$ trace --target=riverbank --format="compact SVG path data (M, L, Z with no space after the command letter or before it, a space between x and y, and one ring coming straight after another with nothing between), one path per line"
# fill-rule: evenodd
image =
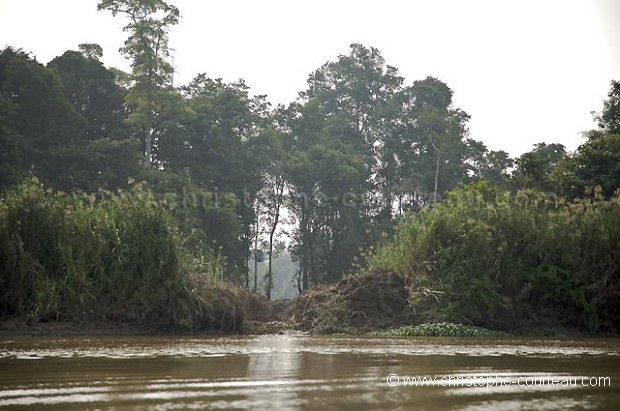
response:
M375 271L352 277L348 277L335 284L320 286L307 291L295 300L283 301L269 301L262 296L237 286L229 285L222 286L232 298L227 299L234 309L229 314L238 319L240 325L234 329L204 329L182 332L177 329L159 329L134 323L106 321L92 322L80 322L44 317L35 320L14 317L0 318L0 338L15 336L111 336L156 335L257 335L299 333L320 335L331 334L413 337L496 337L500 338L513 336L534 337L580 337L593 335L574 329L569 329L557 326L534 326L499 330L442 320L428 321L429 315L423 306L413 307L409 297L412 292L402 278L392 272ZM600 337L618 337L607 332Z
M34 322L19 318L7 318L0 320L0 337L21 336L101 336L146 335L150 333L146 330L141 330L130 324L122 324L111 322L105 322L86 324L82 324L71 321L54 321L56 320Z
M111 322L107 321L87 324L70 321L50 321L33 323L19 318L0 319L0 339L16 336L55 336L59 337L70 336L117 336L178 335L178 332L167 332L160 330L154 331L145 327L140 327L133 324ZM227 331L214 331L191 333L199 335L207 334L212 335L256 335L281 334L301 331L291 322L275 318L268 321L248 321L244 329L234 333Z
M363 334L429 324L452 324L478 327L518 335L556 336L561 335L617 335L619 331L618 257L616 244L620 244L620 195L610 200L595 199L541 209L504 200L494 190L482 184L453 192L450 197L431 211L425 211L404 219L395 237L384 244L366 264L336 283L315 285L290 303L273 303L243 287L239 278L225 278L226 259L216 253L193 255L167 208L150 200L151 194L143 185L135 185L129 193L107 194L99 201L47 190L34 178L3 198L0 207L0 333L101 335L138 334L276 334L293 330L316 334Z
M120 336L198 334L228 335L235 334L257 335L270 334L279 334L291 331L300 331L288 314L292 301L279 301L269 302L264 297L245 291L244 295L253 297L247 299L245 305L237 307L242 318L241 325L238 330L219 329L202 330L190 333L179 333L178 329L170 330L154 329L148 326L141 326L135 323L107 321L106 320L85 322L58 319L50 317L42 317L35 320L19 317L8 317L0 318L0 338L15 336Z
M557 328L536 328L517 330L512 333L453 323L427 323L379 329L373 331L366 328L353 329L349 328L347 332L328 333L305 329L287 317L277 316L266 320L248 320L241 331L234 333L223 331L214 331L194 333L188 335L262 335L293 334L323 335L328 334L351 335L364 335L390 337L485 337L496 338L519 337L567 338L593 337L574 330L568 330ZM16 318L0 319L0 339L22 336L35 337L61 337L80 336L89 337L178 335L178 333L167 333L163 331L155 331L125 323L103 322L87 324L68 321L47 321L34 323L23 319ZM610 337L615 338L620 337L614 333L594 336L603 338Z

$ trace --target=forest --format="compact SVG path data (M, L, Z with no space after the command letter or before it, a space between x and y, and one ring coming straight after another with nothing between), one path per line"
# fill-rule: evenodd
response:
M125 19L127 38L120 52L132 63L129 73L102 65L103 48L96 44L81 44L78 50L68 50L45 65L24 50L7 46L0 56L0 317L51 318L78 321L120 321L142 324L153 330L239 330L249 305L260 304L257 290L271 300L274 284L272 262L278 255L289 254L297 269L289 277L300 294L309 298L352 277L395 275L407 286L404 323L446 321L501 330L553 327L592 333L617 333L620 329L620 130L620 81L612 81L603 106L594 118L598 128L584 131L584 142L574 153L557 143L541 142L514 160L504 151L494 151L469 136L467 111L453 105L453 90L441 80L432 76L409 83L373 47L357 44L313 71L295 103L273 106L265 95L253 95L243 79L230 83L198 73L189 84L174 86L168 35L181 16L178 8L161 0L100 0L97 9ZM340 318L331 318L321 331L346 331L347 309ZM263 281L256 273L259 261L267 266Z

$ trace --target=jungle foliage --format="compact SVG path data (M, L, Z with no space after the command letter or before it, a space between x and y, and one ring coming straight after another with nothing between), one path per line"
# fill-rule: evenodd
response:
M448 321L503 330L562 326L567 329L595 332L617 332L619 328L620 286L620 256L616 251L620 245L620 191L607 200L599 187L586 196L572 201L531 190L524 190L514 193L497 189L484 181L448 192L446 199L437 207L406 217L400 225L394 239L377 253L371 265L399 273L411 282L411 306L421 321Z
M243 318L242 311L235 299L226 294L232 292L217 284L224 266L213 257L208 263L191 260L182 246L180 234L168 210L142 185L134 185L130 190L117 193L101 190L94 194L79 192L68 194L44 187L35 177L15 190L5 193L0 210L0 314L21 316L32 321L55 319L96 323L102 321L134 324L151 330L186 331L207 329L241 330Z
M411 300L420 320L449 321L498 328L558 321L565 326L594 331L618 330L618 194L620 173L620 83L614 80L601 112L594 116L599 128L585 133L585 142L573 153L557 142L541 142L514 160L504 150L493 151L469 135L469 114L453 104L453 89L432 75L409 83L372 47L354 43L349 50L310 72L307 87L294 103L273 107L264 95L253 95L243 79L230 83L198 73L188 84L175 85L168 35L180 19L180 10L163 0L100 0L97 9L124 18L127 38L120 52L132 63L130 72L104 67L100 45L84 43L43 65L25 51L8 47L0 52L0 220L2 225L0 310L2 314L119 319L187 329L218 324L199 313L220 310L228 325L237 324L235 298L211 291L214 280L272 294L274 258L286 251L298 268L290 276L300 294L322 284L348 284L346 277L378 267L400 275L415 288ZM267 262L267 273L262 281L257 275L258 260ZM153 200L145 207L138 198L143 194ZM335 298L334 303L348 313L351 308Z

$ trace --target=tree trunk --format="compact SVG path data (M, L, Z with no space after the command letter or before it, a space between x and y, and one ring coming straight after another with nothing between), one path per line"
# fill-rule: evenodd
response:
M301 256L302 266L302 273L301 271L302 282L301 291L307 290L309 286L308 275L308 250L309 246L308 241L308 236L307 217L305 209L302 213L302 250Z
M259 234L258 230L259 226L259 208L257 203L256 212L255 230L254 251L254 284L253 291L257 293L257 278L258 262L257 260L258 256L257 257L258 248L257 250L258 244L258 238Z
M273 249L273 238L279 222L280 207L281 205L284 186L284 179L276 181L274 218L273 223L270 230L269 241L268 266L268 271L267 276L268 282L266 292L266 296L269 301L271 298L271 291L273 287L273 275L272 271Z
M152 154L151 138L151 134L150 127L148 127L145 136L145 156L146 164L149 165L151 164Z
M437 152L436 167L435 174L434 187L433 202L435 206L437 202L438 177L439 173L440 161L440 157L439 152Z
M437 200L438 178L440 165L440 151L436 145L432 138L432 129L431 132L430 142L436 153L436 166L434 183L433 204L436 205L437 201Z

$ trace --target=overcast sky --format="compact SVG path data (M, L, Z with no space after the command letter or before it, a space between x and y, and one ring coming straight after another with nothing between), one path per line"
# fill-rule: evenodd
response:
M272 103L289 103L305 88L308 75L324 63L348 52L350 43L356 42L379 49L387 63L398 68L408 84L432 74L447 83L455 92L454 104L471 115L470 136L486 143L490 149L502 149L517 157L538 142L560 142L573 151L583 140L579 132L596 127L590 112L601 109L612 79L620 80L620 0L411 0L407 1L289 0L168 0L181 9L181 23L171 29L170 46L175 50L176 84L188 83L198 72L229 81L244 78L254 94L266 94ZM42 64L83 42L98 43L104 48L104 64L128 70L129 64L118 52L126 36L122 31L124 20L96 10L97 0L0 0L0 47L11 46L31 52Z

